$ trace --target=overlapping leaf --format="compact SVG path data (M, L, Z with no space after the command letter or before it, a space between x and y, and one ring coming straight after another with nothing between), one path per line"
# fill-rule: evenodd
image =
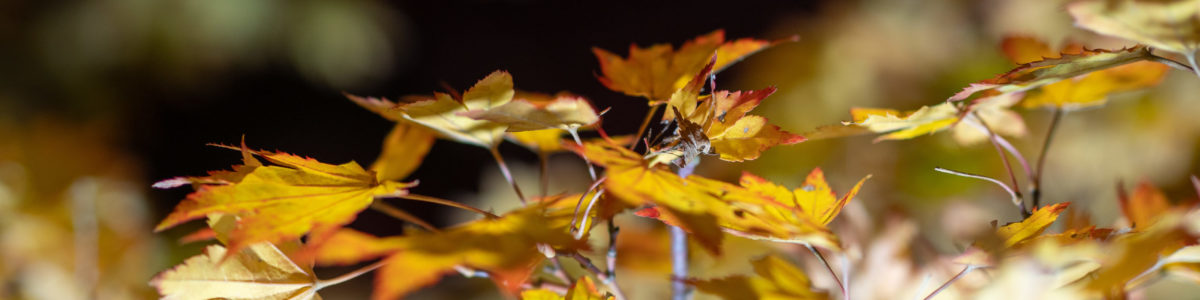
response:
M1023 106L1029 108L1038 107L1077 108L1093 106L1103 104L1109 94L1143 88L1157 84L1164 77L1167 66L1159 63L1148 61L1140 61L1105 69L1048 84L1027 93L1022 101ZM1058 55L1047 45L1035 39L1015 37L1005 39L1004 49L1007 56L1016 63L1027 63ZM1086 51L1080 46L1068 45L1056 53L1069 54L1078 54Z
M774 256L769 256L753 262L755 276L733 276L725 278L708 280L692 280L691 282L700 292L716 295L726 299L827 299L828 295L823 292L814 291L809 279L803 271L784 259Z
M155 229L160 231L187 221L218 213L240 216L239 224L231 234L228 246L233 253L242 247L259 241L278 242L301 237L315 227L326 226L337 226L351 222L357 214L371 204L375 196L401 194L415 184L378 180L375 173L364 169L355 162L333 165L289 154L250 150L243 145L241 149L245 163L231 172L219 171L204 177L184 177L165 180L155 184L156 188L169 188L191 183L197 190L185 199ZM277 165L265 166L251 155L257 155Z
M1143 0L1120 0L1110 1L1089 0L1072 3L1066 7L1078 26L1103 34L1119 37L1146 44L1152 47L1171 51L1193 57L1200 46L1200 1L1188 0L1147 1Z
M370 170L374 171L380 180L402 180L414 171L420 164L434 143L435 133L417 125L406 122L397 122L395 126L385 139L379 158L370 166Z
M318 263L347 264L386 255L386 265L378 271L373 299L394 299L436 282L445 275L460 270L478 270L484 272L504 290L514 294L546 257L544 250L573 251L587 247L584 241L574 239L568 230L573 213L573 206L558 205L562 198L537 203L494 219L486 218L436 232L411 231L402 236L378 238L348 229L317 237L313 252Z
M769 47L775 43L762 40L744 39L726 42L723 30L718 30L685 43L676 51L670 44L656 44L646 48L631 45L628 59L599 48L592 49L600 63L601 75L597 78L609 89L634 96L647 98L652 106L665 101L699 72L714 54L716 55L714 70L719 71L751 54Z
M971 84L962 91L949 98L950 101L959 101L968 99L973 95L979 93L989 96L999 93L1011 93L1022 92L1078 76L1127 64L1151 59L1152 55L1147 47L1139 46L1117 50L1095 50L1085 49L1077 54L1065 54L1057 58L1049 58L1024 64L1008 72L990 79Z
M903 113L890 109L862 108L855 108L851 110L853 122L843 122L843 125L855 125L863 127L872 132L881 133L888 133L875 139L875 141L889 140L908 139L923 135L930 134L949 128L959 120L958 114L959 112L953 103L942 103L937 105L923 107L917 110Z
M574 282L564 296L557 293L546 289L534 289L521 292L521 299L526 300L612 300L616 297L602 295L596 288L595 284L590 278L585 276L580 278Z
M399 103L377 98L365 98L352 95L346 95L350 100L388 119L395 121L406 121L415 123L437 132L442 137L459 142L492 149L502 140L502 136L506 129L505 125L490 121L473 119L461 114L473 110L485 110L504 105L512 101L515 92L511 75L503 71L495 71L461 94L461 97L444 93L436 93L432 96L409 96Z
M189 258L182 264L159 274L151 282L159 291L163 299L183 300L234 299L277 300L298 300L321 299L317 292L320 287L310 265L298 264L271 243L255 243L231 255L227 254L227 249L219 245L209 245L204 254Z
M660 166L653 166L634 153L618 146L599 143L587 143L579 152L598 164L607 167L606 191L632 206L656 205L638 212L642 216L655 218L687 230L710 251L717 253L722 231L749 238L794 243L805 243L832 249L840 249L836 239L825 226L857 191L857 187L840 200L835 197L824 182L822 175L812 175L810 181L811 189L803 187L793 192L750 174L745 175L741 186L696 176L682 178Z
M536 93L518 93L514 100L504 104L486 109L474 109L460 114L478 120L485 120L503 124L508 126L506 130L510 132L517 132L555 128L574 131L581 127L591 125L599 120L599 116L589 102L581 97L563 93L553 96Z

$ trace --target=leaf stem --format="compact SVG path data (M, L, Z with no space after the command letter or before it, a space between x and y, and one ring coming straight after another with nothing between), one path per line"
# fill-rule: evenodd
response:
M689 253L687 235L683 229L677 226L668 225L670 234L670 240L672 263L672 300L687 300L691 295L691 291L686 282L689 268ZM685 167L681 167L676 170L676 174L681 178L685 178L691 174L700 161L697 157L692 163Z
M595 190L605 181L607 177L602 177L597 179L590 185L588 189L583 192L576 206L571 223L571 231L577 233L577 239L582 237L582 234L576 232L582 232L582 226L576 226L579 216L580 208L584 206L584 202L586 198L587 194Z
M355 278L361 275L379 268L388 263L388 260L385 259L342 275L330 279L322 280L318 280L314 285L313 290L316 291L326 287L336 285Z
M461 203L429 196L414 194L407 194L403 195L386 196L397 198L411 200L431 203L443 205L462 209L478 213L492 219L499 218L499 216L483 210Z
M847 286L843 282L839 277L830 264L820 252L815 248L809 244L805 243L804 246L824 265L837 284L842 294L844 299L849 299Z
M1044 167L1047 155L1056 132L1062 118L1065 113L1060 107L1053 110L1053 115L1038 159L1037 166L1031 189L1031 194L1032 208L1036 209L1040 206L1041 186L1041 180L1044 176Z
M512 187L522 204L526 204L527 201L523 193L514 179L511 172L497 148L498 147L492 147L488 149L497 163L503 175L508 182Z
M938 167L933 170L940 172L965 177L978 179L991 182L1001 187L1010 194L1012 203L1024 212L1023 203L1016 193L1007 185L996 179L979 175L956 171Z
M662 104L658 104L656 105L652 105L638 129L636 134L629 148L631 150L636 148L652 120L654 116L658 111Z
M1200 77L1200 65L1197 64L1197 62L1196 58L1197 52L1200 52L1200 50L1196 50L1198 51L1192 51L1194 52L1184 54L1190 65L1193 72L1194 73L1199 77Z
M925 296L924 300L929 300L950 286L954 282L958 280L964 276L971 271L975 269L975 267L971 265L967 265L963 270L959 272L953 277L939 287L926 297Z
M625 300L625 297L613 278L608 276L597 267L591 260L577 252L573 252L568 255L573 258L590 273L606 285L609 290L617 300Z
M1001 161L1011 181L1011 187L1010 191L1015 195L1019 202L1017 205L1023 218L1028 218L1030 214L1025 207L1018 180L1009 161L1007 156L1000 146L997 138L998 136L978 114L977 112L972 112L972 113L982 126L988 131L989 139L1001 159Z
M372 202L370 208L385 214L394 218L414 224L432 232L439 232L439 229L419 218L402 210L381 201L376 200Z
M591 180L597 180L597 175L595 169L593 165L588 157L584 155L580 155L584 160L588 168L589 173ZM582 150L584 146L576 130L572 129L568 131L578 146L579 146ZM636 139L635 142L636 145Z

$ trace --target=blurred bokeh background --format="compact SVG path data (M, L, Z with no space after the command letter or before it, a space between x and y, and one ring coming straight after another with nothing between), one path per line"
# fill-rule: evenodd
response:
M176 0L22 1L0 1L0 299L146 299L157 295L146 283L153 274L200 252L202 245L176 242L201 224L154 233L150 230L189 191L149 189L156 180L226 168L238 162L239 153L204 145L237 142L244 136L250 147L281 150L336 163L373 161L391 123L345 100L342 93L391 97L440 91L442 82L462 90L495 69L511 71L518 89L545 92L572 91L610 110L603 125L610 134L632 134L646 110L644 101L607 90L594 79L599 69L590 49L597 46L625 55L629 44L678 43L722 27L728 37L779 39L798 34L801 41L783 44L751 57L717 77L722 89L780 88L756 111L793 133L848 120L850 107L883 107L908 110L940 102L966 85L1012 68L997 47L1004 36L1017 34L1036 37L1057 46L1071 40L1092 47L1118 47L1130 44L1074 28L1060 1L1024 0L659 2L457 1ZM990 144L962 145L945 133L905 141L873 143L870 136L814 141L769 150L761 159L740 165L707 159L698 174L733 181L743 168L796 187L812 167L823 167L834 189L842 192L865 174L874 174L852 206L882 228L898 215L917 230L927 252L950 251L963 244L963 232L992 220L1011 221L1019 217L1001 190L987 183L933 172L934 166L998 177L1005 172ZM1044 199L1051 203L1068 201L1092 215L1096 224L1110 224L1116 217L1115 186L1147 180L1163 188L1171 199L1196 198L1187 178L1198 171L1200 86L1192 75L1173 70L1158 88L1112 96L1107 106L1067 113L1048 160ZM517 203L485 151L441 140L412 178L421 180L417 192L499 209ZM553 191L578 191L587 184L582 162L568 153L552 158ZM1030 129L1026 136L1010 138L1031 159L1035 159L1051 112L1019 109ZM497 297L486 280L453 279L415 296L419 298L467 298L461 285L477 289L481 298ZM502 148L527 191L537 186L537 156L512 144ZM322 292L326 299L360 299L370 291L368 277ZM353 227L379 234L399 232L397 222L367 211ZM402 207L443 226L463 220L446 209L406 203Z

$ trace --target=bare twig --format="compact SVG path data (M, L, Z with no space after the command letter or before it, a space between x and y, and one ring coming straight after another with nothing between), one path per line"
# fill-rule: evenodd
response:
M510 170L496 147L492 147L488 149L497 163L503 175L508 182L512 187L522 204L525 204L527 201L519 186L515 181L512 175Z
M1152 54L1148 58L1149 60L1161 63L1180 70L1190 72L1194 72L1192 67L1185 63L1183 63L1164 57Z
M978 179L983 180L994 183L1002 188L1010 194L1012 203L1019 208L1023 210L1022 203L1021 199L1017 196L1016 192L1012 190L1009 186L998 180L989 177L973 174L951 170L943 168L938 167L933 170L940 172L959 176Z
M929 300L950 286L954 282L961 278L971 271L977 267L970 265L968 265L961 271L942 285L940 286L930 294L923 299Z
M1022 195L1021 194L1018 180L1006 155L999 144L997 137L998 136L976 112L972 112L972 113L982 126L988 131L989 139L998 155L1000 156L1002 163L1010 178L1011 182L1011 187L1010 191L1018 198L1018 207L1023 218L1028 218L1030 214L1025 207Z
M355 278L361 275L379 268L388 263L388 260L384 259L351 272L330 279L322 280L318 280L314 285L313 290L316 291L326 287L336 285Z
M370 208L385 214L394 218L414 224L432 232L439 232L439 229L419 218L402 210L381 201L376 200L371 204Z
M1055 108L1053 114L1037 163L1037 167L1031 189L1031 194L1032 208L1036 209L1040 206L1041 184L1041 180L1044 176L1044 167L1050 146L1062 118L1065 113L1061 108Z
M584 155L580 155L584 160L588 168L589 173L591 180L597 180L597 175L595 169L593 165L588 157ZM568 131L578 146L582 149L584 145L583 144L576 130L573 129ZM636 145L636 139L635 142Z
M995 141L1015 159L1022 168L1029 180L1033 180L1035 176L1033 170L1025 157L1006 139L1000 135L995 135ZM969 119L963 121L963 122L972 126L982 132L990 136L990 132L989 128L983 126L980 122L975 122Z
M611 278L615 278L615 271L617 255L617 237L621 228L616 226L611 218L607 223L609 242L609 247L606 256L606 275Z
M411 200L432 203L458 208L481 214L489 218L499 218L498 216L486 211L461 203L429 196L414 194L406 194L402 195L396 195L382 196L379 198L395 198Z
M541 191L540 195L543 197L548 196L549 183L548 170L548 154L540 152L538 153L539 163L539 171L540 187Z
M571 231L577 234L577 239L583 235L578 232L582 232L582 227L576 225L579 218L580 209L585 206L584 202L587 198L587 194L598 188L606 179L606 177L602 177L595 180L589 187L589 188L582 193L578 202L575 209L571 223ZM587 204L590 208L591 203Z
M825 258L817 249L812 246L808 244L804 244L805 247L824 265L837 284L842 294L844 299L848 299L848 291L847 287L840 278L836 272L835 272L830 264Z

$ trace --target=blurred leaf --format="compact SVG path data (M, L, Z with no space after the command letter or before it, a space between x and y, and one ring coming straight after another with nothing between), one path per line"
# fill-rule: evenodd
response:
M317 280L310 266L299 265L270 243L255 243L231 255L227 253L227 249L219 245L210 245L203 254L189 258L184 263L162 273L155 277L151 282L159 291L163 299L202 300L221 298L226 299L259 299L266 300L287 299L304 300L321 298L316 293Z
M346 95L349 99L387 119L395 121L406 120L438 132L440 136L458 142L486 148L493 148L500 142L505 129L505 125L489 121L476 120L460 114L472 110L489 109L503 105L511 101L514 94L512 77L509 73L502 71L495 71L461 94L461 99L447 93L436 93L432 96L408 96L399 104L386 99L364 98L352 95Z
M828 295L822 292L814 291L808 278L803 271L785 260L776 256L769 256L753 262L755 276L733 276L721 279L705 280L692 280L691 282L700 292L716 295L726 299L827 299Z
M1154 47L1194 57L1196 51L1200 49L1200 24L1196 21L1200 16L1200 1L1190 0L1166 0L1156 1L1134 0L1111 0L1105 1L1088 0L1073 2L1066 7L1078 26L1103 34L1127 39Z
M507 125L507 132L516 132L556 128L573 131L581 127L591 125L599 121L599 117L589 101L581 97L565 94L561 94L553 98L547 95L525 93L517 95L513 101L497 106L485 109L475 109L459 114L478 120L485 120Z
M951 103L942 103L934 106L926 106L914 111L902 113L898 111L889 109L863 108L854 108L850 111L854 122L843 122L843 125L855 125L864 127L873 132L886 134L875 139L875 141L909 139L922 135L929 134L945 129L958 122L958 109Z
M375 172L379 180L400 180L405 178L419 166L434 143L435 133L417 125L406 122L397 122L395 126L385 139L381 153L369 169Z

